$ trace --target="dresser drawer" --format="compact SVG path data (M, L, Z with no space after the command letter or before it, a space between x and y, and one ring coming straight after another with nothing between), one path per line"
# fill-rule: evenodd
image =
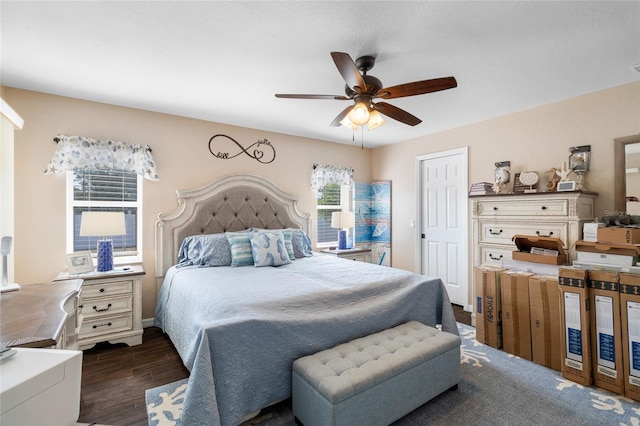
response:
M133 294L125 295L121 295L97 298L93 299L83 299L82 312L85 318L89 319L99 316L111 315L113 314L131 312L133 309Z
M480 253L480 265L502 266L502 261L512 259L512 249L508 248L499 248L493 247L481 246L479 247Z
M120 280L122 281L101 282L93 284L84 284L82 290L82 300L90 298L99 297L111 296L111 295L132 293L133 284L132 280Z
M480 221L479 238L479 243L501 244L516 248L512 241L513 235L525 235L560 238L566 249L568 238L568 223L554 222L501 222L502 223Z
M516 202L505 197L505 200L488 200L478 201L477 208L477 215L481 217L494 216L568 216L569 211L567 199L534 199Z
M122 331L132 330L133 328L132 313L127 314L93 318L90 319L85 317L82 324L80 332L80 338L83 339L89 338L95 336L100 336ZM105 336L105 340L108 340L108 336Z

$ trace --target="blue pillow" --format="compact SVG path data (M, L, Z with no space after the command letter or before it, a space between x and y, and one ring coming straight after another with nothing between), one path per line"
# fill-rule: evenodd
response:
M293 229L288 229L276 230L278 231L282 231L284 237L285 245L290 260L292 261L296 259L292 242L293 232L292 234ZM276 231L273 229L251 228L249 230L250 232L257 231L255 232L270 231Z
M295 258L309 257L313 256L313 248L310 240L307 234L303 230L299 229L291 229L292 233L292 242L293 250Z
M230 265L233 267L253 265L254 263L249 235L249 231L241 231L237 232L227 232L225 234L230 246L231 256L232 260Z
M291 263L285 244L284 233L280 230L266 230L262 231L253 231L248 234L250 239L254 265L255 267L272 266L278 266Z
M205 234L203 235L196 235L185 238L181 244L178 255L178 264L185 266L189 265L202 266L230 266L232 261L230 247L225 234Z

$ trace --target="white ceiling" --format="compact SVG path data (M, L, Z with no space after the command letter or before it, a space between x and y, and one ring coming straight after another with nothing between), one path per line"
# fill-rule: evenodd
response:
M640 64L640 1L493 2L385 1L370 2L358 1L224 1L0 1L1 46L0 81L7 86L265 130L349 144L353 142L351 129L328 127L333 118L349 104L345 101L276 99L274 93L344 94L344 83L331 58L330 51L348 52L354 59L363 54L377 54L376 66L368 73L379 78L385 86L451 75L457 77L457 89L387 101L424 120L414 128L389 119L383 127L363 133L365 146L372 147L389 144L639 80L640 74L632 66ZM355 143L360 145L359 131Z

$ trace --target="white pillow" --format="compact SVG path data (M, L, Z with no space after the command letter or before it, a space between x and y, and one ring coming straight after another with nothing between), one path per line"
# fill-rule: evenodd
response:
M277 266L291 263L285 244L283 232L279 230L262 230L260 231L254 231L249 233L249 237L251 244L251 249L255 267L270 266Z

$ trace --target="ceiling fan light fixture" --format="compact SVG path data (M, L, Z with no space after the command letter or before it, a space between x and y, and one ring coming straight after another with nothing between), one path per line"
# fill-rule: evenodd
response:
M371 130L375 129L375 128L379 127L385 123L385 121L382 115L376 110L371 110L370 115L368 123L368 129Z
M340 124L355 131L357 130L358 126L353 123L349 118L347 114L340 122Z
M368 106L363 102L359 102L355 104L355 105L347 115L350 121L357 126L365 125L368 122L370 115Z

